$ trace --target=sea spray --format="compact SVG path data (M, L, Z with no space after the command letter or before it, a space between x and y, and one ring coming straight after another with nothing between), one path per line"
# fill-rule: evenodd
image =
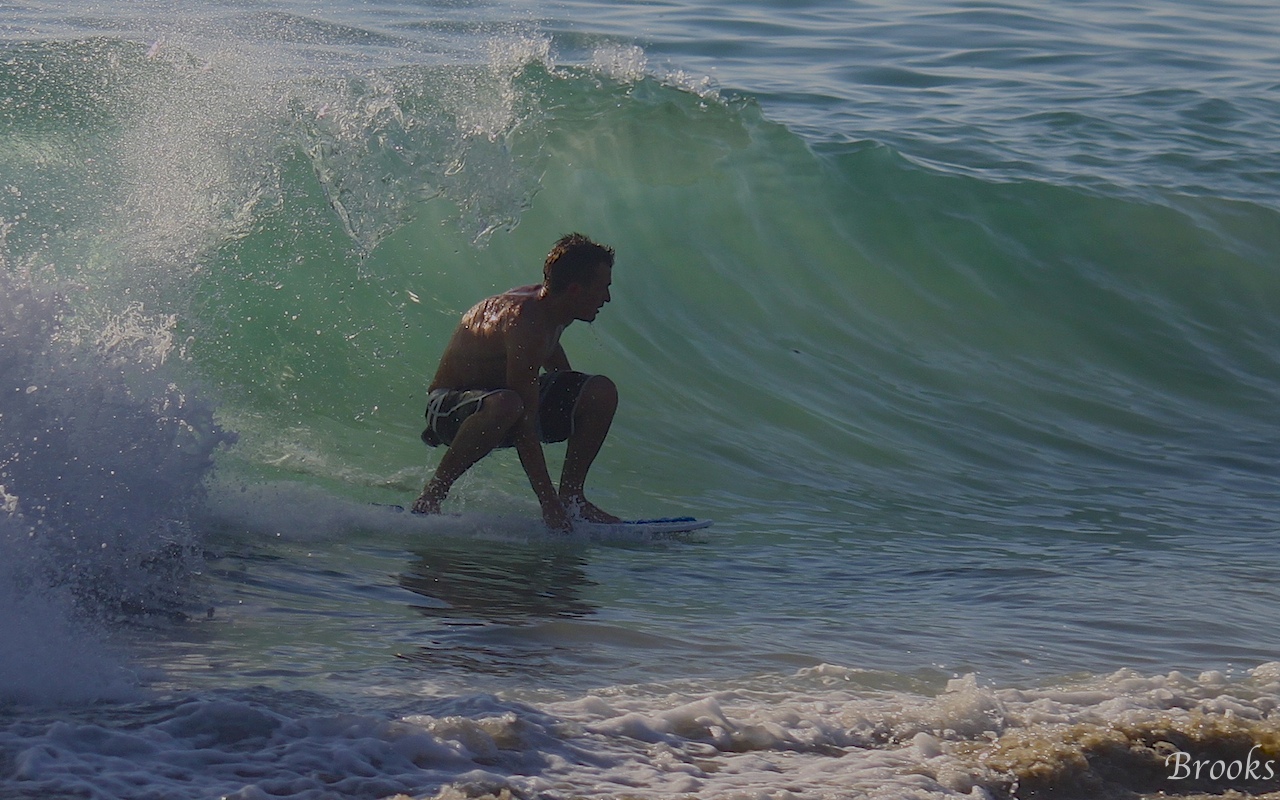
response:
M0 272L0 484L4 502L0 517L0 623L6 644L0 659L0 698L33 701L100 695L120 679L88 643L102 639L95 624L141 614L179 615L188 596L186 585L200 565L201 544L185 522L201 495L214 450L235 439L214 421L212 407L180 389L163 366L172 348L171 319L149 320L138 306L108 317L106 325L90 335L55 289L34 279L29 269Z
M547 40L538 38L491 41L487 62L472 66L400 68L361 76L302 82L288 87L296 146L305 152L330 205L348 235L365 254L401 226L416 217L421 203L439 197L455 206L458 224L473 241L483 241L496 230L513 228L538 189L536 154L513 150L513 131L537 124L539 113L536 80L550 68Z

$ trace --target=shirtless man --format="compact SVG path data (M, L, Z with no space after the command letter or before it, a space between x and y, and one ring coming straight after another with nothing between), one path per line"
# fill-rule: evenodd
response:
M616 386L608 377L573 372L559 340L564 329L575 320L593 321L609 297L614 251L577 233L559 239L545 260L543 284L514 288L478 303L463 316L443 354L428 393L427 426L421 437L430 446L448 445L448 450L412 508L417 513L438 513L453 483L468 469L495 448L514 446L541 506L544 521L551 529L569 531L572 517L604 522L619 521L584 498L586 476L610 429L618 399ZM568 441L558 492L552 484L541 443Z

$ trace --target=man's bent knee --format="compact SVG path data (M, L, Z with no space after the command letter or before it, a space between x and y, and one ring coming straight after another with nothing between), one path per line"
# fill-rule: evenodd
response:
M578 411L604 412L611 413L616 409L619 398L616 385L609 377L602 375L594 375L585 382L579 398Z

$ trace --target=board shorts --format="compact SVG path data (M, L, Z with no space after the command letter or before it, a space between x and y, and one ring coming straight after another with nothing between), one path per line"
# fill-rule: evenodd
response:
M539 374L539 439L544 443L565 442L572 434L574 426L573 422L578 400L586 381L595 376L575 371L557 371ZM451 444L463 422L479 410L485 398L504 389L454 390L443 388L434 390L428 395L425 415L427 425L421 436L424 443L432 447ZM514 429L497 447L514 447Z

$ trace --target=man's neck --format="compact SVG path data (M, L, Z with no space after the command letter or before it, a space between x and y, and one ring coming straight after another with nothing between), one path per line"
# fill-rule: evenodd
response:
M562 329L566 327L574 321L574 317L568 308L568 297L567 293L551 294L544 285L536 300L549 321Z

